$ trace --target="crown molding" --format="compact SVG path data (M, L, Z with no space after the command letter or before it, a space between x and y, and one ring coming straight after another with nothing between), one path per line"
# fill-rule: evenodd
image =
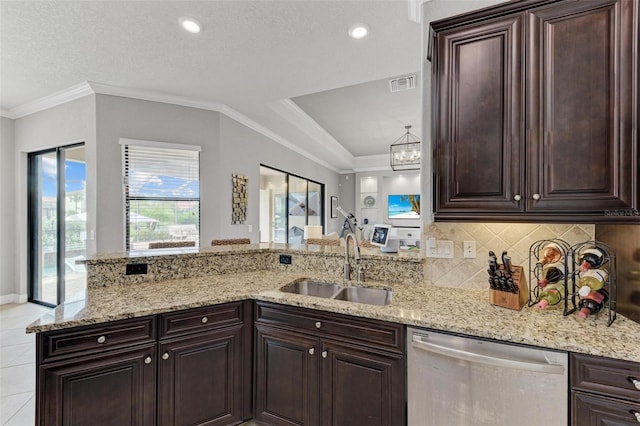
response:
M127 88L95 82L88 82L94 93L98 94L122 97L169 104L219 112L226 106L220 103L173 95L150 91L146 90Z
M392 171L390 164L390 159L389 154L380 154L378 155L372 155L355 157L353 164L353 171L358 172L387 171Z
M422 16L421 9L423 4L433 0L408 0L408 19L421 25L422 21Z
M18 106L8 110L9 118L17 119L38 112L81 98L93 94L93 91L88 82L83 82L68 88L24 104Z
M290 99L282 99L268 104L269 107L290 123L310 137L313 141L322 146L323 150L328 152L334 157L346 164L353 164L354 156L342 145L311 117L294 102Z
M4 109L0 109L0 116L3 117L11 119L15 119L15 117L11 114L9 110Z

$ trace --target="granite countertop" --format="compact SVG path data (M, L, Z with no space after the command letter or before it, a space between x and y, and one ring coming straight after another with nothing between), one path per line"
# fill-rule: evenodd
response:
M27 327L27 332L41 332L209 305L247 299L267 301L369 318L511 342L640 362L640 325L618 314L616 321L608 328L606 315L593 316L583 321L574 314L564 318L558 305L543 311L525 307L520 312L490 305L488 291L448 288L411 284L392 284L370 281L366 286L394 288L392 303L386 306L375 306L293 294L277 291L281 286L306 275L299 273L272 271L251 272L155 282L149 282L120 286L111 286L88 289L82 299L67 302ZM338 277L314 275L312 278L342 282Z

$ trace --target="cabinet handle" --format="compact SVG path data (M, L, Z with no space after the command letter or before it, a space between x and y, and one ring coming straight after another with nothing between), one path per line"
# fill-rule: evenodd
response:
M152 358L149 356L147 356L144 361L145 364L150 364L152 362Z
M168 352L166 352L162 355L162 359L165 360L169 359L170 356Z
M516 201L520 201L522 198L520 194L515 194L517 195L514 195L513 199Z
M536 193L534 194L533 194L532 198L537 201L538 200L541 198L540 194Z
M208 322L208 319L205 315L203 318L202 316L201 322L204 324Z
M315 327L319 329L320 327L321 329L322 323L319 321L315 323Z
M323 358L327 358L328 354L328 351L326 350L324 351L323 351L321 355L322 355Z
M315 348L313 347L309 349L308 352L310 355L314 355L315 351Z
M106 337L104 336L100 336L97 338L97 342L101 344L106 342Z
M640 423L640 412L639 412L635 410L630 410L630 413L634 415L635 416L637 421Z
M629 381L633 383L633 384L637 390L640 390L640 380L634 377L629 376L628 379Z

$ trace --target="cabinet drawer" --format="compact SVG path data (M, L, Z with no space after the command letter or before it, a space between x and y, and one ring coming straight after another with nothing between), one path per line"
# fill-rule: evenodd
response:
M319 336L324 336L348 342L357 342L368 345L375 345L387 350L402 352L404 348L404 335L402 325L348 316L339 314L329 313L294 307L258 302L256 306L256 322L262 323L298 331L306 331Z
M571 424L575 426L628 425L638 425L640 421L640 404L632 403L614 399L591 395L580 392L572 392L572 406Z
M156 338L156 325L155 316L144 317L111 322L95 325L76 327L69 329L47 332L38 334L38 358L41 363L68 357L95 353L130 345L155 342Z
M215 329L231 325L242 324L243 320L243 301L216 305L162 314L160 316L160 339L166 338Z
M574 390L586 391L628 400L640 404L640 364L632 362L578 354L571 354L571 382ZM634 383L635 379L638 388Z

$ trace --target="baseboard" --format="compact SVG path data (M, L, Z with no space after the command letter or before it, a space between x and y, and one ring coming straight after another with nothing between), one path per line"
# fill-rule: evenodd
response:
M1 295L0 298L0 305L7 304L16 303L20 304L28 302L27 301L27 295L25 294L8 294L6 295Z

